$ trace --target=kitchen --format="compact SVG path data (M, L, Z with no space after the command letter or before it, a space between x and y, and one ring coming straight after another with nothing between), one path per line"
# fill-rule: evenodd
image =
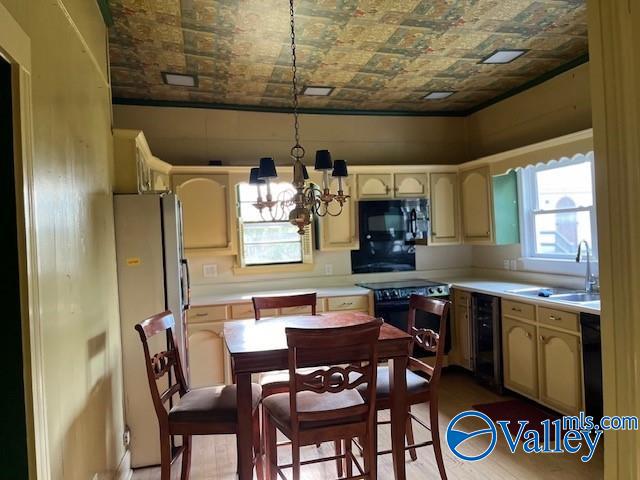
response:
M637 285L636 225L637 175L636 69L635 7L599 2L433 2L283 2L93 0L0 1L1 110L2 148L14 161L17 241L15 273L21 295L4 292L12 308L7 354L9 413L3 449L12 478L156 479L189 478L304 478L635 478L637 470L637 384ZM358 421L293 429L289 392L298 387L351 399ZM207 418L190 418L199 395L208 396ZM584 427L584 417L611 421L607 428ZM157 379L167 373L172 386L165 393Z

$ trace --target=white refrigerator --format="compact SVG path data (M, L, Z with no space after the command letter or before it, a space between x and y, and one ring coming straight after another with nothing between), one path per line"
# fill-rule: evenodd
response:
M131 435L130 440L131 462L133 468L160 464L159 433L158 424L148 385L141 342L138 334L134 329L135 324L157 313L170 309L175 319L175 333L184 367L188 369L186 319L186 311L189 306L189 279L188 264L184 254L182 235L181 205L175 194L164 193L160 194L130 194L114 195L114 206L118 281L124 379L125 419ZM163 349L166 345L166 338L157 338L152 348Z

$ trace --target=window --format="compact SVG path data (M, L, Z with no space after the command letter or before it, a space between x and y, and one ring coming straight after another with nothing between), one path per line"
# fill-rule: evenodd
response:
M246 266L289 264L303 263L306 259L305 250L305 243L307 235L299 235L295 226L286 221L272 221L266 211L263 218L258 210L253 205L257 200L257 191L256 186L241 182L238 186L238 210L240 230L239 232L241 249L240 253L241 265ZM277 199L279 194L288 190L293 190L292 185L287 183L271 183L272 198ZM263 199L266 195L265 187L261 187ZM284 218L289 217L287 211Z
M597 238L595 209L593 163L593 152L586 155L577 155L571 159L544 165L524 168L520 172L520 186L522 211L523 251L524 257L575 261L579 241L586 240L592 248L594 259L597 255Z

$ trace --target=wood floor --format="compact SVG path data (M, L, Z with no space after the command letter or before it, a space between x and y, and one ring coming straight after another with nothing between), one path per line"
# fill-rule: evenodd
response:
M443 448L449 480L471 480L484 479L499 480L516 479L520 480L551 478L555 480L574 479L586 480L603 478L603 458L602 443L590 463L582 463L578 455L562 454L548 454L528 455L521 452L512 455L501 437L494 452L483 461L471 463L464 462L453 456L443 442ZM213 437L195 437L191 474L191 480L236 480L236 452L234 436L217 436ZM466 374L455 372L443 372L440 406L440 427L443 434L450 419L458 413L470 408L472 404L493 402L503 398L478 385ZM435 479L439 478L431 447L418 449L418 460L412 463L407 454L407 479ZM335 463L327 462L303 467L302 473L303 479L316 480L336 479ZM391 456L379 457L378 478L382 480L393 480ZM320 448L306 447L303 451L303 458L331 455L333 451L332 444L323 444ZM159 468L135 470L132 480L151 480L160 478ZM379 437L381 449L389 448L389 431L387 426L380 426ZM428 439L430 434L417 425L414 429L417 442ZM287 446L279 449L279 464L288 463L290 456ZM428 420L427 409L423 406L413 407L413 412ZM179 479L179 462L175 463L172 478Z

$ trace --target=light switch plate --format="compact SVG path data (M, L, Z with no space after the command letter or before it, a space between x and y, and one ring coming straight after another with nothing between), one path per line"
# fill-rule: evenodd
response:
M509 270L510 268L510 260L508 259L504 259L503 262L503 267L505 270Z
M517 269L517 259L511 259L510 262L510 269L514 271L518 270Z
M203 276L206 278L218 277L218 271L217 264L204 264L203 267Z
M325 264L325 275L332 275L333 273L333 265L331 264Z

